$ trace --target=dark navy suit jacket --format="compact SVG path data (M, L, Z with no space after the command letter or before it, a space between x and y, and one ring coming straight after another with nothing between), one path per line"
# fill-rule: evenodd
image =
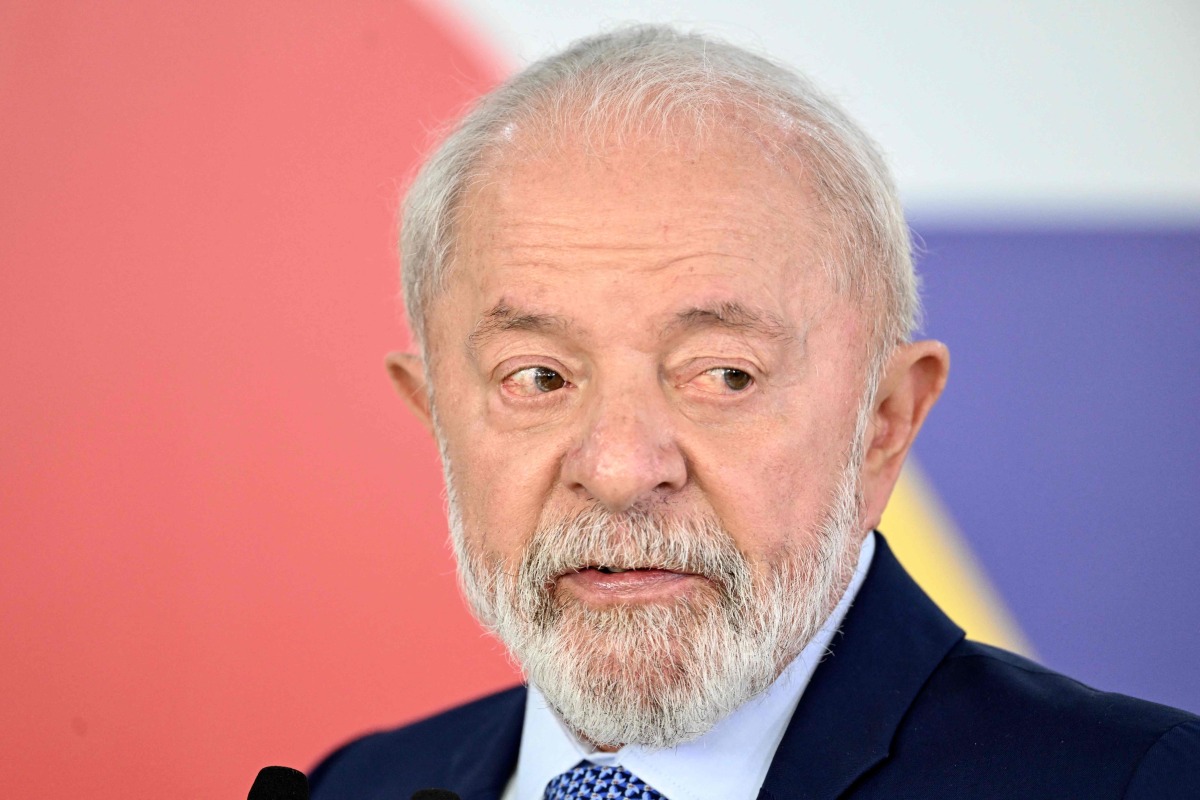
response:
M1077 798L1200 798L1200 718L1185 712L1119 695L1097 691L1013 654L970 641L913 582L879 536L872 567L825 660L816 671L785 734L758 796L760 800L823 800L829 798ZM526 691L520 686L393 731L364 736L331 754L312 774L313 800L406 800L419 788L451 789L465 800L498 800L517 762Z

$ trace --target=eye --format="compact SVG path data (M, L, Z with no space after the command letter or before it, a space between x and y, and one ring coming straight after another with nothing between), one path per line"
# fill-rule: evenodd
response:
M739 369L727 367L717 367L705 371L697 379L701 387L707 391L726 394L743 392L753 385L754 379L749 373Z
M524 368L517 371L504 378L502 383L508 391L521 396L532 396L551 392L564 388L568 382L557 372L549 368L537 366Z

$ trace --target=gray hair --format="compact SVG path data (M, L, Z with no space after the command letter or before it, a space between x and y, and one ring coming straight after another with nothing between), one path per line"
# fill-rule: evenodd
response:
M908 340L919 322L920 306L909 233L889 171L878 148L841 108L794 70L735 46L668 27L638 26L580 40L564 51L533 64L479 100L453 128L418 173L407 194L402 211L400 244L406 311L416 343L424 350L428 308L445 283L452 260L461 201L467 190L486 175L489 156L512 146L513 132L528 129L555 135L604 131L624 136L666 131L668 121L688 121L693 134L736 127L758 138L768 157L797 159L828 218L830 242L823 259L834 288L857 299L867 317L870 353L869 383L874 385L884 361L897 343Z

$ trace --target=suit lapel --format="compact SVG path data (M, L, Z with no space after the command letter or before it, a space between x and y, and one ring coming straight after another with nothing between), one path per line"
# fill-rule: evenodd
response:
M949 650L964 636L963 631L947 618L907 574L878 533L871 569L831 646L831 652L815 672L786 731L759 794L760 800L826 800L840 796L865 772L887 757L893 736L916 695Z
M480 721L476 728L464 732L461 740L451 745L453 752L450 774L456 776L455 791L465 800L498 800L516 767L526 702L526 688L522 686L506 692L492 714Z

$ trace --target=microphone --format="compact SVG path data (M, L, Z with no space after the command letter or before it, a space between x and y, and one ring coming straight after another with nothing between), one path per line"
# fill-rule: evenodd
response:
M268 766L260 770L250 790L247 800L309 800L310 796L308 782L304 773L288 767L278 766ZM432 788L418 790L411 796L411 800L461 800L460 795L448 790Z
M247 800L309 800L310 796L308 782L305 774L292 768L281 766L268 766L260 770L249 792Z

